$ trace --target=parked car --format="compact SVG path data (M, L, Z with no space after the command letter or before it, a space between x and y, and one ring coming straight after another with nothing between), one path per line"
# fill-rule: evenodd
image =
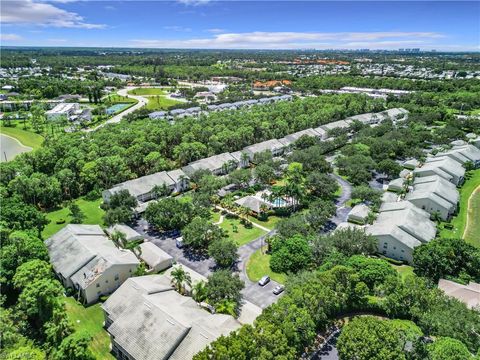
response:
M270 277L266 275L264 276L260 279L258 283L260 286L264 286L270 282Z
M283 285L280 285L276 286L273 290L273 294L278 295L284 291L285 289L285 287Z

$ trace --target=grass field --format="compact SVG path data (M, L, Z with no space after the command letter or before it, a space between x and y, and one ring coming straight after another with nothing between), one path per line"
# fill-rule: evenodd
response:
M85 307L80 304L72 297L66 297L66 309L69 320L73 323L75 330L84 332L90 335L92 338L90 345L90 349L94 354L96 359L102 359L113 360L114 358L110 353L109 347L110 345L110 337L103 327L104 315L99 303L96 304L89 307Z
M181 102L179 102L175 100L169 99L163 96L151 96L148 98L148 102L146 108L150 110L166 110L175 105Z
M143 96L144 95L164 95L168 92L165 91L165 89L155 88L139 88L135 89L128 91L128 94L135 95Z
M470 199L470 206L468 210L468 226L465 230L464 237L465 240L479 247L480 247L480 188L479 184L477 188Z
M269 264L271 255L267 254L263 254L261 249L259 249L251 256L247 263L246 268L248 278L252 281L258 281L262 276L267 275L273 280L278 282L282 284L285 284L288 275L273 272L270 268Z
M45 239L57 232L70 223L71 219L69 215L69 211L68 207L64 207L64 208L47 213L46 218L51 221L45 228L42 233L43 238ZM102 225L103 222L102 219L104 211L99 207L103 199L98 199L93 201L89 201L82 198L80 198L74 201L77 203L84 214L85 215L84 224L97 224ZM65 219L65 222L62 224L57 224L56 222L61 219Z
M5 126L0 127L0 133L13 137L20 141L23 145L36 149L40 148L44 140L42 136L31 131L20 129L22 128L18 127L22 125L17 125L17 127L3 127Z
M256 223L267 228L271 230L273 230L278 222L282 219L282 217L274 215L270 215L272 216L268 216L268 219L264 221L257 218L251 217L250 218L251 221Z
M139 101L135 99L130 97L123 96L116 94L112 94L103 99L107 103L103 105L109 106L107 105L109 102L113 104L118 103L136 103Z
M266 232L254 226L250 228L245 227L238 218L233 217L229 216L225 216L223 222L218 225L228 233L229 238L233 239L239 246L246 244L256 239L261 236L266 234ZM219 220L218 219L213 221L215 222ZM236 228L236 231L233 230Z
M461 238L465 230L468 207L468 200L470 196L477 187L480 186L480 168L471 173L471 175L465 182L460 190L460 197L459 212L457 216L452 219L450 222L454 229L449 229L445 228L445 223L440 224L440 236L444 238ZM470 221L471 229L468 229L466 233L465 240L480 248L480 224L476 221ZM471 202L472 206L476 211L472 216L479 213L479 198L480 196L476 195L474 201Z

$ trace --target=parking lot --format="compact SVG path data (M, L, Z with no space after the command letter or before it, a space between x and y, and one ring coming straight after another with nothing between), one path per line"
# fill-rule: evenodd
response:
M206 277L208 277L215 269L215 263L213 259L198 256L198 254L190 253L184 248L181 249L176 246L176 240L174 234L166 234L157 232L151 229L146 220L140 219L133 228L144 237L148 241L153 243L172 256L176 262L186 266ZM245 287L242 292L245 300L247 300L263 309L277 300L283 294L277 295L273 294L273 289L279 284L273 281L262 287L255 282L250 281L246 275L245 269L246 263L253 252L259 249L262 243L261 237L239 248L239 261L237 264L237 270L241 279L245 282Z

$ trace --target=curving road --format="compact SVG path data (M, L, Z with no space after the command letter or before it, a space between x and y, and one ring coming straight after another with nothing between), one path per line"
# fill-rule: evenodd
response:
M338 175L331 173L330 176L335 179L342 189L342 193L336 201L337 209L336 215L332 218L332 222L337 225L342 222L346 222L348 214L351 209L350 207L345 206L345 203L351 198L352 186L351 184Z
M147 104L148 100L144 97L141 96L128 94L128 91L138 88L134 86L130 86L132 87L127 87L118 91L117 94L121 96L127 96L131 98L136 99L138 102L134 105L103 123L93 128L86 129L87 132L94 131L108 124L121 122L122 118L131 113L141 108Z

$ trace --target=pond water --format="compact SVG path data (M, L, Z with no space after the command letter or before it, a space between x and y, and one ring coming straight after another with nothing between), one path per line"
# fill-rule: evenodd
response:
M21 153L28 152L32 150L32 148L23 145L16 139L6 135L0 133L0 147L1 157L0 162L10 161L14 159L14 157Z
M122 103L118 103L120 104L115 104L106 109L107 116L108 115L114 114L123 110L129 106L131 104Z

